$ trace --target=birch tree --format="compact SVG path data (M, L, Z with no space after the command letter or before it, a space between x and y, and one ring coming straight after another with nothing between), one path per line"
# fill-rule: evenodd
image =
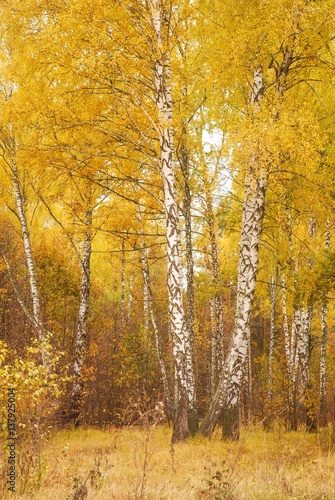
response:
M144 286L145 328L149 330L147 315L149 316L154 334L157 355L164 389L166 413L169 421L173 419L173 406L170 391L167 372L163 355L160 334L157 324L154 308L154 302L150 275L150 271L148 259L148 250L144 236L140 252Z
M82 255L80 256L81 272L80 301L78 317L77 330L75 342L75 348L73 369L74 379L71 393L70 408L70 418L78 424L82 405L84 384L83 375L83 369L87 348L87 322L89 310L91 281L92 225L92 202L89 198L88 204L85 210L84 219L84 233Z
M22 58L27 64L30 58L25 58L21 45L15 43L14 26L19 25L19 36L25 36L29 27L30 15L27 20L20 14L7 13L8 18L14 25L9 24L0 34L0 45L3 55L0 62L2 73L0 80L0 98L2 106L1 135L1 143L0 147L2 167L10 179L15 201L16 211L21 230L30 288L31 302L31 308L24 305L22 299L18 299L25 313L35 329L40 345L42 362L46 369L50 372L50 362L45 330L42 317L40 293L38 285L35 262L27 217L27 207L21 174L24 170L24 166L19 165L23 156L21 150L23 146L20 142L19 137L23 137L24 133L18 133L23 124L18 122L17 108L20 104L20 91L24 84L23 76L18 69ZM8 268L11 276L8 259L6 259ZM16 288L12 278L11 278L15 290Z
M321 309L321 338L320 361L320 396L319 394L320 402L320 426L327 426L327 417L326 394L326 379L327 367L326 363L327 345L328 330L327 319L327 312L328 308L327 303L327 299L326 294L323 298ZM325 251L329 253L331 236L330 229L330 222L328 218L326 222L325 245Z
M160 165L163 184L166 225L168 267L167 271L169 303L169 312L173 341L173 351L176 383L178 392L175 404L175 414L172 441L177 442L186 439L189 433L188 421L189 393L192 388L188 386L188 369L186 352L189 338L182 297L182 290L180 272L181 267L180 240L178 221L178 210L176 196L174 164L174 152L172 114L173 107L171 89L171 70L170 55L166 46L169 34L169 17L167 6L163 6L158 0L150 0L149 4L153 28L156 39L156 59L154 63L154 70L160 146Z

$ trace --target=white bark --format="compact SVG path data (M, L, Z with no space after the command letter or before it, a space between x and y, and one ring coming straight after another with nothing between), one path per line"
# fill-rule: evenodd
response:
M210 385L210 389L211 399L214 395L217 387L217 340L216 324L215 315L215 301L213 297L209 301L210 312L211 324L211 370Z
M120 309L121 313L121 322L122 330L124 331L126 324L126 308L125 304L126 284L125 269L126 265L125 258L125 244L124 239L122 239L121 246L121 305Z
M321 339L320 362L320 425L327 425L326 404L326 378L327 368L326 364L327 344L328 331L327 320L327 313L328 309L327 302L327 298L325 295L322 305L321 330ZM328 219L326 224L325 245L325 251L329 253L330 243L330 222Z
M148 331L148 327L146 315L149 313L155 339L156 349L160 369L161 373L165 397L167 414L169 421L172 417L173 413L173 408L166 369L162 351L161 340L155 316L153 304L153 298L150 275L147 251L147 249L144 245L140 250L141 254L141 261L144 286L145 324L146 332Z
M37 283L36 273L28 226L24 204L15 157L15 143L14 138L11 138L11 167L13 178L13 182L16 205L22 233L24 250L26 259L31 293L33 314L32 315L33 323L36 330L41 348L42 364L50 371L50 362L45 343L45 335L41 313L39 290Z
M222 305L222 299L219 288L219 264L217 242L215 227L214 216L211 196L207 195L206 199L208 215L208 223L211 248L212 271L215 290L215 294L211 302L211 306L213 310L212 320L215 320L212 324L212 342L211 346L212 352L211 381L211 390L213 394L216 389L218 381L223 373L224 359L224 327Z
M312 316L312 307L307 308L303 308L295 310L295 318L294 322L296 326L296 347L294 365L294 371L292 377L294 383L299 375L299 380L300 388L303 389L308 385L310 377L309 373L310 345L310 332Z
M163 28L167 29L164 23L166 22L160 0L150 0L149 4L152 22L156 39L155 49L157 54L154 63L154 75L158 116L161 173L163 184L167 242L169 314L173 341L173 352L175 373L178 389L178 399L175 403L176 408L172 440L175 442L187 438L188 434L188 393L186 351L189 342L183 304L180 271L181 267L180 240L178 224L178 213L175 189L174 156L172 115L172 97L170 83L170 58L163 39Z
M185 223L186 268L187 267L186 277L187 283L187 322L186 353L187 375L189 413L189 429L191 434L195 434L198 429L198 414L196 402L196 390L194 370L194 263L193 256L192 233L191 200L191 193L189 183L189 177L190 173L188 153L186 143L186 126L184 125L180 162L184 178L184 189L183 212Z
M250 314L256 286L256 279L258 270L259 248L265 202L266 182L266 172L261 172L256 179L251 175L246 182L246 193L243 207L241 237L240 242L240 255L238 267L237 303L234 332L224 367L223 374L209 409L205 417L200 430L205 436L213 432L221 411L224 405L228 407L236 405L239 398L244 367L248 350L248 341L250 333Z
M250 329L249 327L247 338L247 354L245 362L244 379L243 383L244 387L245 399L245 404L244 408L246 410L244 414L247 419L247 422L251 423L252 417L252 365L251 344L251 340Z
M85 361L87 346L87 322L89 310L91 281L91 275L90 270L92 246L91 247L92 217L92 210L87 210L85 214L85 230L83 250L83 254L81 260L81 278L80 301L75 347L74 364L73 370L74 376L74 381L71 394L71 416L75 421L79 417L84 385L82 369Z
M128 325L130 321L132 316L133 304L133 294L134 278L134 274L133 272L130 276L129 281L129 288L127 304L127 319ZM135 258L135 253L136 252L132 251L132 260L136 259Z
M276 284L275 280L273 276L271 276L270 291L271 310L270 321L270 336L269 351L268 374L268 395L271 400L272 397L273 372L273 360L275 345L275 323L276 301Z
M142 270L143 276L143 306L144 326L145 333L149 330L150 306L149 304L150 300L148 284L147 285L148 280L145 277L145 271ZM141 251L141 262L144 267L145 263L144 257L142 253L144 251L148 251L145 249Z
M265 204L265 197L267 181L267 171L258 171L258 162L255 156L251 161L249 174L245 181L245 197L242 214L242 223L240 241L240 251L238 269L237 297L234 332L219 383L209 409L202 423L200 430L202 434L209 435L213 432L223 407L228 409L237 405L239 400L241 385L246 359L250 334L250 320L251 308L255 292L258 269L260 236L262 229ZM254 80L250 100L255 112L259 111L259 105L264 89L262 67L260 66L254 73Z
M285 275L283 272L281 275L282 304L283 327L284 335L284 341L286 360L288 370L290 371L291 367L291 348L289 330L287 310L287 305L286 284Z

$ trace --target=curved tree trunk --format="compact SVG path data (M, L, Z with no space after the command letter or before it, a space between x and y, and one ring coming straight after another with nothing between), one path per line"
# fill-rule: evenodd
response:
M241 237L240 242L240 253L238 269L237 304L234 332L229 350L224 365L223 373L209 409L201 425L200 432L204 435L210 435L213 431L224 406L228 409L238 405L245 362L248 351L248 341L251 307L255 293L259 256L259 246L264 212L266 185L266 172L261 172L257 177L252 172L246 182L246 193L243 207ZM236 415L236 411L231 412Z
M246 297L247 290L242 282L249 279L248 272L243 276L247 268L242 268L244 262L251 258L251 253L248 257L248 252L252 252L256 249L251 250L252 240L252 233L244 232L244 228L249 222L248 217L251 220L256 216L257 208L253 200L253 194L247 187L245 201L242 216L242 228L240 244L240 259L238 271L238 282L237 303L235 319L235 332L240 321L240 307ZM222 437L225 439L230 438L236 440L239 436L239 407L241 387L243 385L242 374L240 379L236 385L231 380L227 400L224 404L222 413L223 429ZM242 350L243 354L243 361L241 365L241 370L248 370L246 374L247 388L250 398L251 396L251 363L250 359L251 354L250 327L250 309L254 294L254 289L250 295L251 300L247 317L240 324L244 337ZM260 111L260 103L264 89L263 76L262 66L254 71L252 91L250 97L250 103L252 104L254 113ZM260 180L262 184L262 173L258 179L254 172L258 167L257 157L253 157L250 169L250 176L246 180L246 187L255 185L256 194L258 190L257 184ZM258 268L258 243L257 245L257 269L252 270L257 276ZM261 222L259 236L261 231L264 208L262 205ZM246 252L242 255L243 246ZM264 183L264 197L265 195L265 181ZM249 203L248 214L246 208ZM234 422L234 415L237 420ZM262 204L264 205L264 198Z
M49 355L45 343L45 335L41 313L39 290L37 283L35 265L31 244L29 231L24 204L16 162L15 155L15 143L14 138L11 138L11 168L12 172L16 206L21 227L23 240L24 249L27 265L32 302L33 316L32 314L33 323L37 333L41 349L42 362L48 371L50 370L50 364Z

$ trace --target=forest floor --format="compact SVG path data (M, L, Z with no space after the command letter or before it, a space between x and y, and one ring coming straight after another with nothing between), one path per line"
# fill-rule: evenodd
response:
M23 477L18 478L18 493L10 494L5 498L30 498L44 500L124 499L155 500L221 499L252 500L306 499L310 500L335 499L335 448L329 432L314 434L299 432L266 432L260 429L243 429L239 442L222 442L218 430L210 440L199 436L171 448L171 429L165 426L144 429L134 428L105 430L85 429L61 431L54 435L40 451L38 460L29 460L29 452L25 458L27 463L24 469L24 454L21 453L20 466ZM39 483L38 492L35 486Z

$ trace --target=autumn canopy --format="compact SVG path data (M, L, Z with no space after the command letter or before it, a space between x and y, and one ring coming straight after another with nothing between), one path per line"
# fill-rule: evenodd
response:
M262 1L212 0L91 0L2 0L0 10L0 371L4 389L12 385L18 388L21 428L38 423L108 425L141 424L141 418L167 420L173 424L173 443L198 433L210 436L217 424L223 427L223 437L238 438L241 423L262 422L267 429L280 419L289 430L304 424L311 431L334 420L334 295L335 153L334 143L335 84L335 0Z

